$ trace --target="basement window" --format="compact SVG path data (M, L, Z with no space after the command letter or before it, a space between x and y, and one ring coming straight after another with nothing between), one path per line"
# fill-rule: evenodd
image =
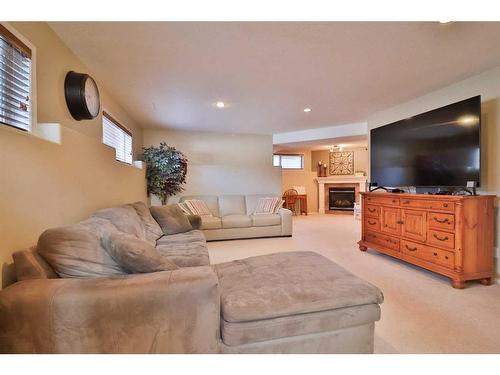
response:
M30 131L32 126L32 108L31 104L32 74L32 51L10 31L4 26L0 24L0 123L6 125L27 131Z
M304 169L304 155L299 155L279 154L273 154L273 166L280 167L283 169Z
M103 142L104 144L114 148L116 152L116 160L128 164L132 164L132 135L130 131L123 126L111 116L107 113L103 111Z

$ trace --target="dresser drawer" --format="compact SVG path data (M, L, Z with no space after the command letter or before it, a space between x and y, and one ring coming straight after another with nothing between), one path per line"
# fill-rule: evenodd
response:
M401 206L404 207L435 210L441 211L454 212L455 207L455 203L451 202L433 200L421 199L401 199Z
M383 197L369 196L365 198L367 204L372 203L384 205L397 206L400 204L400 198Z
M381 245L396 251L399 251L400 244L400 240L396 238L384 235L379 233L367 232L366 231L365 237L365 241L368 242Z
M432 210L437 210L450 212L454 212L455 208L455 203L453 202L436 201L432 201L430 207L428 207Z
M379 231L380 229L380 222L378 218L366 217L364 220L365 228L368 230L374 230Z
M448 251L434 248L429 246L423 245L408 241L402 240L401 245L401 251L402 253L419 259L437 264L449 268L454 268L454 254Z
M364 214L366 217L370 217L379 218L380 214L380 206L379 206L368 204L365 205L365 210Z
M428 212L428 224L429 228L433 229L449 231L455 231L455 216L452 214L432 212Z
M455 235L452 233L440 231L432 229L429 229L428 244L439 247L451 249L454 249L455 245Z

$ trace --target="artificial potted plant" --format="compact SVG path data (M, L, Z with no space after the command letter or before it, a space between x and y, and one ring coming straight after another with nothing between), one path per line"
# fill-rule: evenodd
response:
M164 206L167 202L167 198L183 191L182 185L185 184L187 169L187 165L188 161L185 155L174 147L169 146L162 141L158 147L154 146L143 148L143 159L146 164L147 191L149 195L154 194L159 198Z

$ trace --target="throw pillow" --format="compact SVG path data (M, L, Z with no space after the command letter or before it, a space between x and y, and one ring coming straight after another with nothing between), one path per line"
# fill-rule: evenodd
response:
M179 206L186 215L192 215L192 213L185 204L186 203L178 203Z
M162 230L159 225L154 219L151 214L149 209L144 202L136 202L131 205L135 210L145 228L145 237L147 241L154 245L156 244L156 240L162 236L163 234Z
M119 275L123 275L127 273L121 266L112 259L102 245L102 238L110 233L120 233L113 224L104 219L94 217L74 225L49 229L43 232L38 240L37 246L37 250L39 254L52 268L61 278L80 278L107 277Z
M280 200L276 206L274 210L274 213L278 213L278 212L283 206L285 202L284 200Z
M169 235L180 233L184 233L193 229L188 218L177 204L170 204L172 205L156 206L152 206L150 209L152 215L157 222L160 226L164 234Z
M123 205L115 207L102 209L95 212L92 216L102 218L108 220L121 232L131 234L141 239L145 239L145 228L142 223L140 218L135 209L129 205Z
M147 273L174 270L179 268L176 265L160 254L155 247L146 241L141 240L129 234L117 233L112 233L103 238L103 243L104 247L113 260L130 273Z
M188 200L184 201L185 204L192 214L196 215L205 216L212 216L212 214L205 202L203 200L191 199L193 200Z
M264 198L260 198L257 204L256 208L254 212L254 215L263 214L271 214L275 213L275 209L280 199L277 197L268 197Z

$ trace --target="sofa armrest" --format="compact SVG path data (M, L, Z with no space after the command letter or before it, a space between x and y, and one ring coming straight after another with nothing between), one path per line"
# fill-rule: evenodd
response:
M202 223L202 221L201 216L197 215L187 215L188 218L191 225L194 230L198 230L201 229Z
M281 227L282 231L281 235L284 236L292 236L293 225L292 218L292 213L289 209L281 208L277 211L281 218Z
M112 278L90 279L50 279L28 280L13 284L0 292L0 352L6 353L218 353L220 317L220 300L217 276L210 266L185 268L177 270Z

